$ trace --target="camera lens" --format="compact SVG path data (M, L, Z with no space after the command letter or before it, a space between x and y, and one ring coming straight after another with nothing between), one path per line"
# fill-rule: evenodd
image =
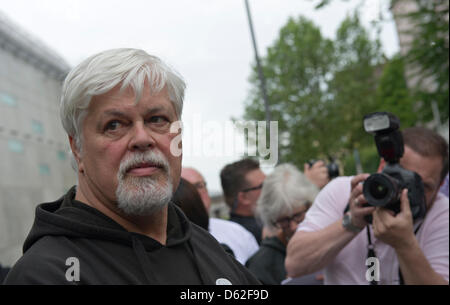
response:
M387 207L397 202L399 198L400 191L399 182L394 178L388 175L381 173L377 173L369 176L364 183L363 188L363 193L369 205L374 206Z
M385 198L388 192L388 187L382 184L378 183L378 181L373 181L375 182L370 185L370 192L374 198L379 199Z

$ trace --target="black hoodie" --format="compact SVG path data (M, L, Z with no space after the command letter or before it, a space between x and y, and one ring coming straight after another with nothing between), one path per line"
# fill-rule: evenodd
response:
M272 236L264 239L258 251L251 257L247 261L245 265L263 284L270 285L279 285L286 277L285 263L286 253L286 247L277 236Z
M129 232L113 220L92 207L75 200L75 186L67 194L55 202L40 204L36 209L35 221L23 247L23 255L8 274L4 284L192 284L216 284L217 279L219 283L244 284L260 284L247 269L225 252L217 241L207 232L189 221L178 207L171 203L168 207L167 241L165 246L150 237L137 233Z

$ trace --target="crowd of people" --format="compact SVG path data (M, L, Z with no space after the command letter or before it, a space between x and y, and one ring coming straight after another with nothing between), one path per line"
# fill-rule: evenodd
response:
M171 130L171 124L181 119L185 85L180 75L156 57L135 49L116 49L99 53L87 59L71 71L64 82L61 103L61 122L68 136L79 182L58 200L38 205L34 224L25 242L23 255L7 274L4 284L265 284L269 285L292 284L448 284L449 268L448 143L436 132L420 127L408 128L402 131L405 152L399 163L402 167L418 174L423 181L426 203L426 215L419 219L413 219L407 189L401 192L399 212L369 205L363 193L363 183L369 174L331 178L323 161L304 165L303 172L291 164L279 164L266 176L257 160L246 158L227 165L219 172L224 199L229 211L229 219L210 218L211 201L204 176L196 169L182 166L182 155L173 153L172 142L181 132ZM379 172L387 165L381 158Z

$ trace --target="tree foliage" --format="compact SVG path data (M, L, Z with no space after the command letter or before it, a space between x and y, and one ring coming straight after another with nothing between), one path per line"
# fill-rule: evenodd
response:
M338 133L342 136L341 141L337 144L346 152L350 152L359 147L370 139L364 131L362 127L362 120L364 115L377 110L376 97L377 82L379 71L382 67L383 56L380 44L378 40L371 40L368 33L361 24L356 12L351 16L347 17L342 23L337 32L336 39L334 43L336 51L337 67L334 72L334 76L330 81L328 90L331 95L331 103L336 123L335 123Z
M353 152L358 148L364 170L375 171L379 160L374 143L373 137L364 131L362 123L364 115L374 111L388 111L397 115L401 120L402 128L416 125L420 121L425 122L431 118L431 108L425 105L432 100L437 101L441 112L441 119L448 119L448 14L446 19L438 11L439 16L427 17L422 13L416 22L429 22L434 23L418 30L422 38L417 38L406 57L398 54L391 59L386 58L383 54L379 40L371 38L368 32L361 24L357 10L342 22L333 40L323 37L319 28L305 17L292 18L281 28L278 39L267 49L267 55L261 59L265 76L272 120L278 121L280 138L279 145L279 162L291 162L302 168L304 162L310 159L333 157L340 160L346 174L355 174ZM245 106L245 120L265 120L265 111L255 65L249 79L251 87ZM438 84L434 92L408 88L405 70L412 62L420 64L424 77L433 77ZM318 7L327 5L331 0L319 1ZM429 8L428 13L432 15L436 8ZM426 43L425 51L420 48ZM446 2L441 0L435 2Z
M322 37L319 28L305 18L301 17L297 19L291 18L281 30L278 38L273 45L267 51L267 56L262 59L263 70L266 80L267 91L271 112L272 120L278 121L280 134L286 138L280 142L279 151L279 159L299 163L298 157L310 155L311 157L326 149L325 143L314 144L318 132L321 139L327 132L320 126L327 114L326 109L326 93L322 88L326 82L327 74L334 62L333 46L331 41ZM250 79L252 87L245 111L245 119L258 120L264 120L265 114L255 67L253 67L253 73Z
M435 102L438 107L441 121L445 121L449 119L449 0L390 0L390 8L401 3L417 6L415 10L396 15L396 18L405 20L411 26L407 31L398 34L407 34L413 37L411 45L406 45L407 52L401 55L404 67L408 72L408 78L415 81L410 81L409 90L409 94L414 101L414 108L417 114L416 119L416 124L423 124L432 120L433 116L431 104ZM316 4L316 9L321 9L329 4L334 0L313 0ZM361 0L361 2L368 1L376 1L374 0Z
M396 114L400 120L402 128L410 127L416 125L418 118L417 111L414 111L415 105L415 100L407 86L407 82L405 76L405 66L403 57L396 55L384 66L383 72L379 80L376 96L376 102L379 107L386 111Z
M337 33L334 41L323 37L318 27L304 17L290 18L285 26L280 31L279 37L267 51L267 55L261 60L266 81L272 119L278 121L281 139L279 146L279 157L281 162L291 162L299 166L308 160L314 158L342 158L353 153L353 149L359 147L362 143L374 145L372 137L363 131L362 124L363 115L376 109L376 85L377 73L383 58L379 42L371 40L367 32L361 25L357 14L355 13L344 20ZM249 79L252 86L245 108L245 120L264 120L265 114L255 67L253 67L253 73Z
M406 18L412 26L407 33L414 37L408 51L404 56L405 63L414 68L415 74L410 76L418 78L418 82L411 88L417 101L421 102L418 106L419 119L424 122L429 121L433 118L430 102L436 102L440 111L440 120L447 120L449 116L449 25L449 0L413 0L417 6L417 10L406 14L400 15L399 18ZM394 0L394 4L400 0Z

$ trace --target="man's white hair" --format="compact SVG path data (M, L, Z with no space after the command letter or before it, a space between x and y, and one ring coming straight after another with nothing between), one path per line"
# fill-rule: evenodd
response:
M256 213L270 230L275 230L274 222L283 215L292 213L295 209L309 203L312 204L319 191L317 187L308 180L304 174L299 171L296 167L290 164L282 164L277 166L271 174L267 176L264 181L262 191L257 203Z
M181 118L184 97L185 83L179 74L156 57L148 54L144 51L137 49L121 48L108 50L92 56L83 61L69 73L64 81L60 104L60 116L62 124L68 135L74 138L77 149L81 150L82 137L81 126L86 115L92 97L107 93L115 87L120 84L120 90L125 90L131 86L136 96L136 104L142 95L146 79L152 95L156 95L166 87L170 99L174 106L177 117Z

